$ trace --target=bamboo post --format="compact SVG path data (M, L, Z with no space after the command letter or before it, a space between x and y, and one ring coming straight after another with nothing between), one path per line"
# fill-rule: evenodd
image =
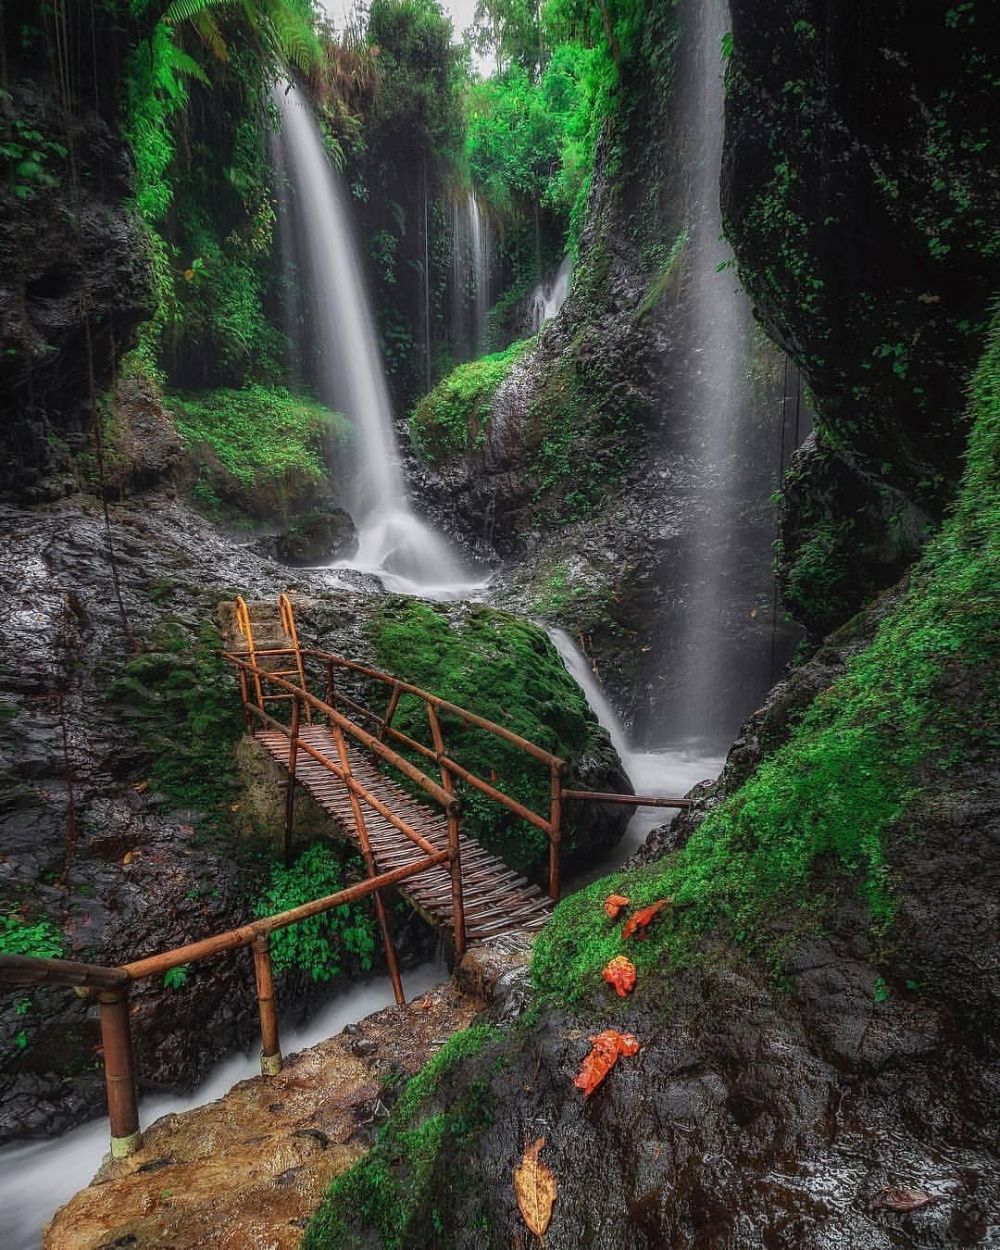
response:
M460 841L460 817L458 812L449 808L447 816L449 860L452 892L454 955L456 967L460 962L466 949L466 939ZM439 763L442 786L450 796L454 796L454 780L446 762L445 746L439 717L435 706L428 702L426 706L435 752Z
M249 692L247 680L246 670L241 667L238 669L241 700L246 732L253 733L253 719L249 709Z
M374 906L385 949L387 964L397 1005L405 1005L405 998L395 948L392 940L387 913L379 890L374 895ZM354 789L348 785L351 804L361 849L369 877L378 875L368 836L366 823L360 800ZM342 730L337 724L334 734L342 769L346 778L352 778L350 761Z
M100 1024L110 1126L110 1150L113 1159L123 1159L135 1153L141 1145L137 1093L131 1040L128 991L124 988L117 990L103 990L98 995Z
M336 708L336 693L333 661L329 659L326 662L326 701L331 708Z
M252 946L261 1029L262 1045L260 1056L261 1073L265 1076L277 1075L282 1069L278 1017L268 936L262 935L254 939Z
M560 896L559 861L561 834L562 802L561 781L561 771L562 765L561 761L552 763L551 768L549 835L550 852L549 863L549 894L553 901L558 901Z
M288 778L286 792L286 801L283 852L284 865L290 866L291 858L292 833L294 814L294 804L300 712L298 695L292 695L292 703L288 766Z

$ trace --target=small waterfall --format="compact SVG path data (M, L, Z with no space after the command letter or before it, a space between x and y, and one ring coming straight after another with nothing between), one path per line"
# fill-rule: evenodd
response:
M492 303L491 280L493 241L489 220L473 190L452 199L452 222L451 299L451 339L456 360L468 360L484 353L486 348L488 314Z
M547 632L569 673L581 688L594 715L610 737L636 793L653 797L681 797L699 781L714 778L721 769L724 760L719 756L681 749L639 750L632 747L622 724L588 661L567 633L561 629L546 627ZM594 879L614 870L640 847L651 830L670 822L676 813L673 809L637 808L623 837L610 856L587 872L588 879ZM583 882L574 881L574 886L579 887Z
M312 315L316 357L314 384L323 403L348 415L357 435L357 456L349 474L345 500L359 528L359 551L349 566L380 575L393 590L427 590L461 583L462 569L445 541L413 514L408 501L396 443L390 400L362 271L353 237L349 204L324 150L321 135L307 101L296 86L277 86L272 93L283 124L273 143L277 164L286 170L290 194L286 209L293 231L298 273L302 276Z
M532 294L531 313L531 329L537 332L546 323L556 316L562 307L569 293L572 271L571 258L567 255L561 262L554 275L536 285Z

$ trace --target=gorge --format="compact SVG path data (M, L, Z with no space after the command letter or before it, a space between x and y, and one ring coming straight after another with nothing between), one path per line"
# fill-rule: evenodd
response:
M996 574L1000 21L988 4L859 6L810 0L486 3L465 19L433 0L374 0L339 29L311 0L118 0L78 5L7 0L2 21L2 397L0 680L0 961L58 958L112 967L343 889L367 871L315 809L299 801L289 864L280 851L284 791L244 729L234 674L220 657L219 602L291 594L303 643L394 674L566 760L567 788L611 795L608 803L567 803L564 898L526 947L483 946L451 969L427 920L394 896L388 910L410 995L456 975L464 1005L438 1017L442 994L397 1010L374 1060L349 1029L334 1045L373 1065L330 1141L344 1159L266 1233L280 1247L526 1246L533 1233L513 1177L535 1140L555 1182L546 1246L991 1247L1000 1233L995 1084L997 1031ZM198 1244L204 1211L184 1213L175 1158L114 1163L43 1233L43 1225L97 1170L108 1137L96 1007L58 985L9 983L0 996L0 1205L13 1249ZM130 1011L143 1121L214 1098L255 1067L256 1006L248 961L233 956L135 986ZM310 1046L389 1001L387 962L364 899L336 910L275 968L285 1051ZM547 884L543 837L462 782L462 827L527 883ZM548 780L457 735L458 763L527 808L548 800ZM586 1098L574 1083L592 1038L612 1028L638 1040ZM151 1163L163 1180L90 1225L103 1185L148 1184ZM403 698L396 724L441 763L442 749ZM627 938L604 906L612 894L649 920ZM677 817L623 803L630 794L691 799ZM601 974L627 954L636 987L619 998Z

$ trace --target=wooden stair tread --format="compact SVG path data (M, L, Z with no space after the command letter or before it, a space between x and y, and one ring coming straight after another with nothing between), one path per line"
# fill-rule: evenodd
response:
M538 928L551 913L551 903L536 884L528 881L470 837L460 833L463 889L467 936L473 940L495 937L514 928ZM448 823L439 807L419 801L374 766L368 753L349 743L347 749L352 773L386 808L439 851L448 849ZM342 780L306 751L298 751L295 773L296 779L335 822L346 839L358 847L351 796ZM426 853L362 798L361 808L376 866L383 872L423 860ZM396 887L433 922L444 929L453 929L451 878L447 865L437 865ZM335 740L325 725L303 725L299 739L336 763L340 762ZM282 732L264 729L253 736L282 767L288 768L289 742Z

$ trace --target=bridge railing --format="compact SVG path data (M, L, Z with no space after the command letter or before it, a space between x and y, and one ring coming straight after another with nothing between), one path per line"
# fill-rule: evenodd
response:
M130 1023L130 988L134 982L164 975L167 971L248 946L252 949L262 1042L260 1061L263 1076L275 1075L281 1070L282 1060L269 940L272 933L331 910L392 887L448 861L449 851L434 851L412 864L379 874L332 894L198 941L116 967L110 967L57 959L43 959L24 956L0 956L0 984L19 986L38 985L60 985L74 988L81 997L97 996L110 1128L112 1158L125 1158L141 1146L138 1097Z
M226 651L224 657L239 668L241 696L248 727L257 720L291 737L291 729L267 711L265 689L274 686L291 705L293 719L298 703L326 716L336 736L345 734L374 753L382 761L399 770L446 810L457 840L459 816L456 782L464 782L545 834L549 845L548 889L551 897L558 900L560 889L560 847L562 831L562 774L567 762L503 726L392 675L332 653L313 648L284 647L243 652ZM470 770L448 753L441 716L449 716L492 735L538 761L549 772L548 803L546 811L537 812ZM306 661L320 668L326 699L321 699L281 674L269 672L260 662L287 658ZM387 687L389 701L382 716L349 694L337 681L338 670ZM412 695L424 705L431 745L397 728L392 722L404 695ZM407 758L385 744L387 739L436 764L441 784L435 782ZM376 732L370 733L344 711L371 724ZM325 762L319 752L308 750L320 762ZM286 818L286 839L290 834L290 820ZM295 719L296 737L302 716ZM298 737L299 748L306 749L306 744Z

